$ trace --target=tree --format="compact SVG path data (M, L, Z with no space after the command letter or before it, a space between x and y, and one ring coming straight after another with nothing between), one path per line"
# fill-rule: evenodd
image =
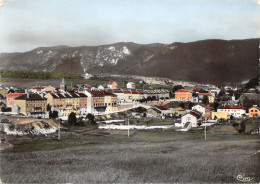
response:
M51 111L51 107L48 103L47 107L47 111Z
M208 96L204 95L202 100L203 104L207 105L209 103Z
M180 89L183 89L183 86L181 85L176 85L176 87L175 85L171 91L172 93L169 94L173 96L170 97L174 98L175 96L175 92Z
M243 101L243 106L247 108L247 109L251 107L255 104L255 101L253 100L251 100L247 97L245 97Z
M219 108L219 103L218 102L214 102L213 105L214 110L217 111L218 106Z
M58 111L57 111L53 110L55 111L50 111L49 114L49 118L55 119L58 118Z
M258 84L259 86L259 77L258 76L254 78L249 80L249 82L245 85L245 89L255 88Z
M76 114L73 112L71 112L68 117L68 124L73 125L77 125L77 121Z
M184 109L185 105L184 103L181 103L180 106L181 107Z
M93 114L88 113L86 117L87 120L88 118L88 122L91 124L96 124L95 117Z
M191 101L189 104L189 109L193 109L192 108L194 105Z
M142 107L138 107L137 109L136 107L136 112L141 113L143 113L147 111L146 109Z

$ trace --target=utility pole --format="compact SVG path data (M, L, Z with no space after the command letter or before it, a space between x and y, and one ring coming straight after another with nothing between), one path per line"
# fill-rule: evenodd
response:
M60 123L61 119L59 120L58 133L58 140L60 140Z
M129 128L129 116L128 118L128 139L130 135Z
M204 123L205 123L205 129L204 127L205 135L205 142L206 140L206 119Z

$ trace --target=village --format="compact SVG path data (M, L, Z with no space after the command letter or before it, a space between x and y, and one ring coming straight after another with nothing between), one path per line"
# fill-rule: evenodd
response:
M136 84L130 81L126 83L125 88L119 88L116 81L110 81L105 85L98 85L96 88L88 84L78 85L67 87L65 79L61 79L60 86L56 87L52 86L36 86L30 89L20 89L12 87L1 87L0 94L1 131L5 134L15 135L32 133L32 131L23 132L16 130L11 131L9 126L22 124L41 121L46 120L54 120L47 127L51 128L50 134L56 131L60 128L59 124L69 123L73 118L75 122L77 121L88 121L89 123L90 118L96 123L100 129L117 129L121 130L138 129L174 129L177 131L188 131L192 129L207 127L226 124L232 127L234 132L239 132L242 125L237 125L236 122L245 119L256 118L260 116L259 100L259 85L249 89L240 94L241 88L227 86L220 88L214 85L174 85L172 90L163 86L157 89L136 89ZM47 126L34 126L33 134L45 134L49 131L41 131ZM251 133L259 134L259 126L255 126L246 132ZM152 124L146 123L153 121L159 122L162 120L165 122ZM140 83L151 84L151 81L140 81ZM144 119L143 123L132 123L135 122L142 122L137 119ZM225 132L229 127L220 128ZM252 101L252 96L258 98ZM128 117L128 125L125 124Z

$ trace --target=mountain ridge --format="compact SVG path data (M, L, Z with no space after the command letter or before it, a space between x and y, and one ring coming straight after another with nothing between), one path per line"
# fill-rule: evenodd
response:
M102 73L107 74L139 75L171 78L169 79L199 82L220 83L229 82L234 83L249 79L258 75L259 43L259 38L251 38L253 39L235 40L229 40L211 39L185 43L181 42L176 42L169 44L156 43L148 44L140 44L132 42L121 42L97 46L86 46L72 47L63 45L50 47L39 47L27 52L17 53L0 53L0 69L5 70L20 70L43 71L53 71L73 73L85 73L98 74Z

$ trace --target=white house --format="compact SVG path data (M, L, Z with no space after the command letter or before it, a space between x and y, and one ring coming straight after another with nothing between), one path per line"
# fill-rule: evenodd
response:
M200 112L203 116L204 115L206 114L206 110L208 110L212 111L214 109L210 107L205 105L196 105L192 107L192 111L193 110Z
M126 86L128 89L135 89L135 83L131 82L128 82Z
M184 127L186 123L191 123L192 128L193 127L197 127L198 125L197 126L198 121L201 116L201 114L200 113L195 111L192 111L186 114L181 117L181 123L176 123L175 126L178 127Z
M217 112L224 112L228 113L229 116L231 116L231 115L236 118L241 118L243 114L244 116L246 113L246 108L240 105L224 105L220 107L217 110Z
M99 90L104 90L105 89L104 86L100 85L96 88Z

